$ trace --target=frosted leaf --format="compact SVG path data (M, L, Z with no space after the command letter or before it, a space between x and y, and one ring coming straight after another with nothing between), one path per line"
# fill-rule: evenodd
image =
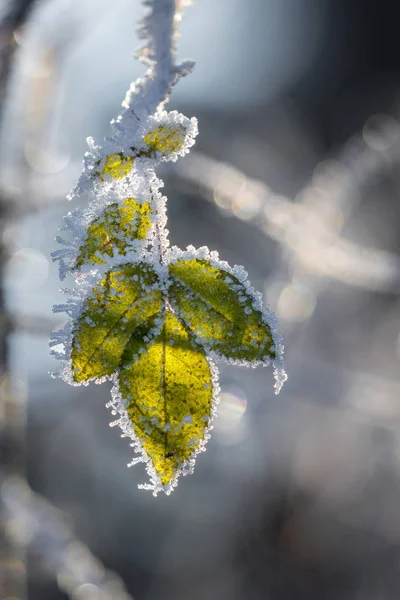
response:
M245 360L249 362L257 360L262 362L265 356L275 358L272 335L269 325L262 312L253 306L253 298L236 278L232 278L232 283L226 283L225 270L217 268L204 259L182 260L182 259L170 264L170 272L174 280L169 291L172 305L191 330L205 346L226 358Z
M126 255L128 250L133 247L132 240L144 240L150 231L152 223L149 216L152 212L149 202L138 203L135 198L127 198L121 204L115 203L108 206L99 217L93 220L88 227L86 238L79 251L74 268L79 268L88 263L106 264L105 255L112 257L116 254ZM134 279L138 277L135 274Z
M174 480L184 464L190 461L193 450L200 444L204 437L204 416L209 417L211 411L213 391L211 387L205 388L203 384L212 382L210 367L203 350L195 342L173 314L166 313L165 322L159 335L148 348L139 361L133 362L131 367L121 372L119 376L119 391L123 399L132 391L133 399L126 402L126 409L134 430L151 462L163 486ZM177 344L170 344L171 339L177 340ZM192 441L190 449L188 440Z
M124 362L126 353L138 352L145 344L144 335L148 339L155 327L156 318L160 311L163 299L162 293L158 288L156 275L149 265L142 263L136 266L127 264L117 269L109 271L99 286L95 288L84 304L83 309L74 329L71 354L73 379L78 383L101 377L112 375ZM112 289L117 289L118 294L109 294ZM138 282L133 279L133 275L139 275Z

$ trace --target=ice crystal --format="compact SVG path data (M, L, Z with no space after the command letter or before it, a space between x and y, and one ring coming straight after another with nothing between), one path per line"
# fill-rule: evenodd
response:
M165 198L159 193L163 183L156 175L156 166L165 161L175 160L189 151L197 134L197 120L163 108L173 84L191 68L191 64L174 65L175 22L184 3L177 0L145 0L150 9L141 32L147 42L139 57L150 66L146 77L132 85L124 101L122 114L111 123L115 134L98 146L90 137L81 175L69 198L77 198L84 192L89 196L88 206L68 213L61 228L63 235L55 238L63 248L53 252L53 260L59 261L61 280L69 275L75 278L75 288L62 290L68 300L54 307L54 312L66 312L70 319L61 330L53 332L50 343L53 355L63 363L59 376L72 385L113 381L112 399L108 406L117 418L111 425L118 425L129 439L136 455L128 466L144 462L151 481L141 488L169 494L176 485L179 477L193 471L196 456L205 449L216 413L219 391L217 361L244 366L270 365L274 367L276 394L286 379L283 363L283 347L271 309L263 307L261 296L251 286L243 267L230 266L207 248L169 248Z

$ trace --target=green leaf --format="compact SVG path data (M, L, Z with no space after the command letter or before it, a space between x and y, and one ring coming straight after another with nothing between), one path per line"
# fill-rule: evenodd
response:
M152 212L149 203L138 204L134 198L127 198L122 205L115 203L108 206L99 217L89 225L86 240L80 248L75 268L79 268L86 263L104 264L106 262L100 257L106 255L112 257L115 248L123 256L131 246L131 240L144 240L151 226L149 214Z
M144 141L150 152L160 151L165 156L173 152L176 152L181 149L185 138L185 131L183 127L177 126L169 126L161 125L147 133L144 137Z
M204 430L211 413L212 397L212 382L210 369L204 350L194 341L193 337L173 314L166 312L164 325L159 335L137 362L121 370L119 377L120 392L127 405L127 410L136 434L140 440L163 484L169 483L184 462L189 460L204 437Z
M235 277L224 270L214 267L206 260L192 259L194 260L180 260L170 265L170 272L175 281L169 289L169 295L172 305L193 333L212 350L228 358L251 361L264 359L266 355L275 359L275 353L272 349L273 341L270 328L264 321L261 312L253 308L253 300L242 283Z
M113 374L117 370L123 365L128 344L130 360L135 353L136 357L145 349L155 325L163 304L163 296L161 291L155 288L158 283L158 277L152 268L144 262L136 265L124 264L108 271L105 277L86 301L83 311L77 322L73 337L71 354L73 377L76 383Z
M110 179L120 179L125 177L132 170L134 163L134 156L126 156L121 152L108 156L105 161L103 168L100 172L95 172L94 175L99 177L102 182L104 182Z

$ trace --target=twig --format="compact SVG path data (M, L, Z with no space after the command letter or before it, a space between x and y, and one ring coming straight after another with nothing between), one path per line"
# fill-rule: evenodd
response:
M146 41L145 45L140 49L137 55L140 61L149 67L145 77L132 83L122 105L126 109L119 120L113 122L114 127L121 130L125 128L127 119L140 118L143 113L151 114L155 112L159 106L164 104L167 100L171 87L175 85L180 77L184 76L192 70L194 65L193 61L186 61L180 64L176 64L175 59L176 50L175 43L177 36L177 25L182 17L182 10L190 3L184 0L143 0L143 4L151 9L143 20L139 33L140 37Z

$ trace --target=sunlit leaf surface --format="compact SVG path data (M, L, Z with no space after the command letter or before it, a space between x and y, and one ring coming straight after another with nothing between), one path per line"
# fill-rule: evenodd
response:
M147 353L141 355L140 360L132 363L130 367L122 369L119 376L120 393L127 403L127 410L135 431L163 484L168 483L185 461L189 460L193 452L204 437L204 430L210 416L212 400L212 384L210 368L204 351L196 343L191 335L174 315L167 312L165 316L165 322L159 335L149 347Z
M86 301L83 312L77 322L73 336L71 353L73 377L76 383L113 374L123 364L125 348L129 342L130 359L144 349L162 306L162 292L153 287L158 281L157 275L149 265L142 263L138 265L125 264L109 271L98 287L94 288L92 295Z
M117 153L107 157L104 164L103 168L100 173L97 173L102 181L106 181L108 179L120 179L124 177L131 171L133 166L134 160L132 156L126 156L122 153Z
M152 130L143 138L150 152L160 151L164 156L170 153L179 151L181 148L185 138L185 132L183 128L176 126L166 126L162 125Z
M102 214L89 225L85 241L80 248L76 264L76 269L87 263L104 264L103 255L113 256L116 249L120 255L125 255L133 240L144 240L151 226L150 216L152 211L148 202L140 204L133 198L128 198L121 204L113 203L106 208Z
M251 361L260 360L267 356L274 358L276 353L272 349L273 341L269 326L264 322L261 312L253 308L253 300L243 285L237 278L225 271L215 267L205 260L195 259L191 260L180 260L170 265L170 272L175 280L169 290L171 302L192 332L211 349L228 358Z

